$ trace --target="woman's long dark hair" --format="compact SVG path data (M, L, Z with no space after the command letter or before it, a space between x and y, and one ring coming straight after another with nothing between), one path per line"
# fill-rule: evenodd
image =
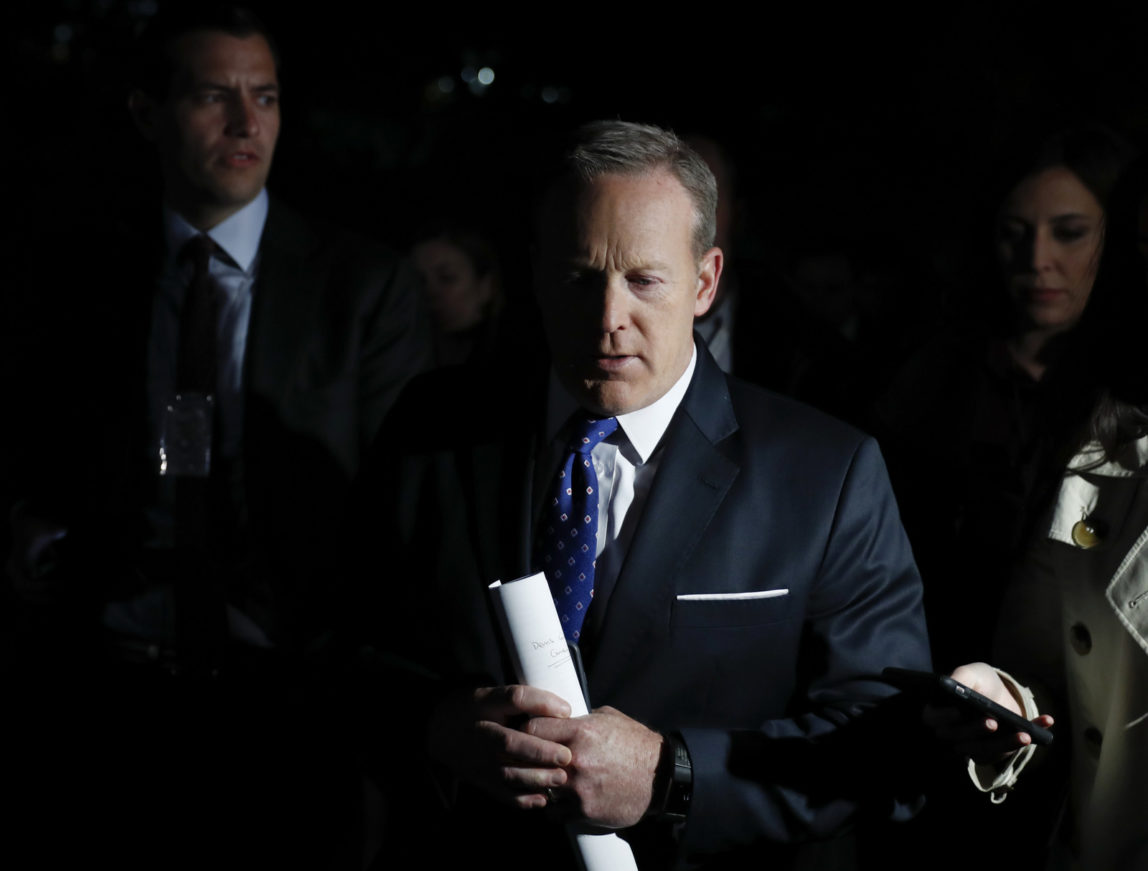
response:
M1105 241L1091 297L1078 325L1072 331L1056 366L1048 371L1047 386L1056 400L1048 423L1055 449L1050 456L1049 479L1057 479L1072 456L1088 443L1098 442L1103 449L1103 460L1114 460L1121 448L1148 432L1148 269L1137 244L1140 205L1148 191L1148 159L1143 157L1133 162L1117 182L1107 204Z
M1124 445L1148 433L1148 265L1139 244L1140 213L1148 191L1148 157L1142 157L1131 164L1118 183L1110 200L1105 245L1092 297L1079 326L1081 337L1080 348L1090 359L1078 361L1090 377L1094 404L1086 427L1079 442L1097 441L1103 447L1106 459L1111 460Z
M1054 366L1050 366L1041 384L1046 396L1042 421L1044 436L1025 522L1023 541L1031 536L1058 492L1064 471L1072 459L1085 445L1098 442L1103 451L1094 464L1116 460L1122 448L1148 432L1148 270L1137 245L1140 202L1148 192L1148 155L1131 162L1115 184L1107 200L1105 239L1091 296L1079 323L1064 338Z

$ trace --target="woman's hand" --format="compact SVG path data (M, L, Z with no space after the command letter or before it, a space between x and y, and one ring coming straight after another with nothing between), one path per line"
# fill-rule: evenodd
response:
M931 704L924 709L923 719L939 740L952 746L958 752L982 764L998 763L1011 753L1032 743L1032 737L1024 732L1012 732L1002 728L997 719L953 705L936 706ZM953 679L1019 715L1025 715L1021 703L994 667L982 662L961 665L950 675ZM1047 714L1032 719L1032 723L1048 728L1054 723L1053 718Z

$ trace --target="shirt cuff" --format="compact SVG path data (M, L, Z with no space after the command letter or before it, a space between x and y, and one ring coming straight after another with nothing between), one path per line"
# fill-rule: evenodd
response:
M997 764L979 764L970 758L968 762L968 771L973 784L979 791L988 793L993 804L1000 804L1005 800L1035 752L1037 746L1031 743L1009 754L1007 763L1003 769ZM1024 717L1030 721L1040 714L1034 695L1028 687L1022 685L1007 673L999 669L993 669L1021 706Z

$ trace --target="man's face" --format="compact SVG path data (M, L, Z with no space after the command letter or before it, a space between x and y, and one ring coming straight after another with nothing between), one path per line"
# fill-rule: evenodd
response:
M722 253L714 247L698 260L692 248L694 209L688 193L669 171L655 171L642 175L604 175L570 195L561 195L551 203L543 233L537 291L555 368L563 384L586 410L610 416L645 408L664 395L687 368L691 355L693 319L709 309L721 273Z
M217 31L194 31L179 38L172 47L172 79L167 96L160 104L136 94L132 103L142 130L158 144L168 202L198 228L207 230L250 202L263 189L270 169L279 130L279 92L274 58L266 40L260 34L241 38Z

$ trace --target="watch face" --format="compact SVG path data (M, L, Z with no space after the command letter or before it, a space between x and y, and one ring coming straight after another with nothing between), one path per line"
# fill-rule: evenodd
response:
M675 741L675 768L683 767L692 774L692 763L688 751L683 743L679 741Z

